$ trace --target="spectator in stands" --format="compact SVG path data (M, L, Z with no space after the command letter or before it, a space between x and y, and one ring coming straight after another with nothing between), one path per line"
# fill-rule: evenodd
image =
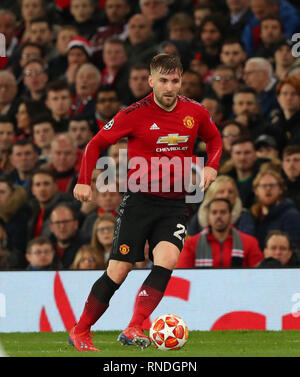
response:
M226 32L227 26L225 21L224 23L224 17L220 14L216 13L209 16L205 17L200 26L198 31L199 35L198 39L200 43L199 49L196 51L202 54L209 67L209 68L213 69L220 64L220 56L221 48L223 41L226 37Z
M13 72L17 81L19 93L24 90L23 75L23 69L27 63L33 60L39 60L45 65L47 62L45 58L45 53L43 47L35 43L29 42L24 43L14 55L11 62Z
M300 268L300 263L299 259L297 255L293 250L291 244L290 237L285 233L279 230L274 230L269 232L266 238L265 243L265 247L263 252L264 258L258 265L259 268L277 268L284 267L291 268L295 267Z
M182 78L182 83L181 87L180 94L186 97L190 98L199 102L201 102L204 90L202 83L202 79L200 75L196 72L189 70L187 70L183 73Z
M44 100L45 95L45 91L46 85L48 81L48 75L45 66L43 62L38 60L31 60L24 66L23 70L23 74L24 78L23 81L25 89L29 97L34 100Z
M30 42L26 42L21 46L20 53L20 59L19 63L21 68L23 69L23 68L29 61L34 60L40 60L44 62L42 63L46 63L45 55L43 47L36 43Z
M221 125L223 122L223 113L224 111L222 106L220 102L217 98L208 96L204 96L203 100L201 102L202 105L208 110L214 121L217 125Z
M219 175L213 184L208 189L203 202L201 204L197 213L192 218L189 223L188 230L188 235L194 235L199 232L208 225L207 220L207 204L212 200L216 198L224 198L230 201L232 208L232 223L238 230L251 235L254 235L255 231L254 223L251 215L249 211L243 207L236 183L234 179L225 175Z
M244 207L248 209L253 205L255 197L253 192L252 183L262 164L270 161L267 159L258 159L257 157L253 139L246 135L247 136L242 135L231 144L231 164L225 164L220 170L220 174L226 174L232 177L236 182L241 199Z
M95 2L92 0L70 0L70 5L69 7L70 13L73 17L73 24L76 28L81 36L89 40L95 33L97 29L97 10Z
M280 106L280 110L277 117L273 119L270 130L274 135L281 149L288 143L296 144L300 142L300 133L299 129L300 115L300 78L297 76L291 76L280 81L276 87L277 99Z
M11 121L8 117L4 116L0 116L0 173L8 173L12 171L13 167L10 161L9 157L11 148L14 142L15 136L14 124Z
M32 134L32 126L33 119L38 115L44 115L48 114L45 106L42 102L25 98L19 101L18 109L16 115L17 125L16 123L17 129L17 139L27 138L31 138Z
M91 40L93 51L93 55L94 61L102 62L102 53L105 40L113 36L118 36L121 40L125 40L128 35L127 19L130 12L130 5L129 1L125 0L106 0L104 10L105 15L105 19L94 35Z
M51 144L50 155L50 163L42 165L42 168L49 169L55 173L58 190L64 193L72 193L76 183L81 161L82 153L77 147L77 143L73 140L72 136L67 133L63 133L56 135Z
M56 258L55 251L51 242L48 238L44 236L40 236L35 238L28 242L26 253L26 258L29 264L25 270L32 271L42 271L57 270L61 270L63 267L60 261Z
M220 55L220 59L221 63L225 65L234 69L236 77L240 80L242 76L243 71L245 62L247 58L247 55L241 42L237 37L228 38L223 42Z
M290 145L284 148L282 156L282 162L283 176L285 180L285 186L286 188L283 193L285 198L288 198L293 200L298 210L300 210L300 146L296 144Z
M187 13L183 12L179 12L172 15L169 19L167 24L168 30L168 39L172 41L172 40L179 41L183 41L187 43L191 43L195 37L195 26L194 21L192 16Z
M279 16L283 20L285 33L286 37L290 37L300 29L300 18L299 13L296 8L287 1L283 0L250 0L250 5L253 15L249 18L247 23L243 32L242 40L244 44L246 50L248 54L251 54L254 48L258 47L261 42L259 35L260 23L262 19L266 17L274 14Z
M64 268L69 269L73 262L77 252L84 243L79 234L79 223L75 213L73 209L69 206L65 204L58 204L52 211L50 215L50 219L51 239L59 259L62 263Z
M38 169L32 174L31 187L32 198L30 199L31 215L28 225L28 230L27 232L28 240L41 235L50 236L51 233L50 228L50 215L54 207L61 203L69 203L79 210L76 206L76 202L71 194L62 193L58 190L56 182L56 177L53 172L45 169Z
M267 158L271 160L278 160L279 156L279 152L277 143L275 139L271 135L263 134L262 134L255 140L255 144L256 154L258 158Z
M122 196L120 192L116 191L114 186L109 185L100 192L98 186L95 195L95 199L97 206L97 208L89 213L86 217L83 223L81 229L81 234L83 239L84 237L85 242L90 242L92 235L92 229L93 225L98 217L104 214L109 214L113 216L116 216L118 208L121 202Z
M113 86L109 85L103 85L99 87L96 96L96 112L95 114L98 127L100 129L117 114L121 107L121 101L116 90Z
M229 120L225 122L224 122L222 126L222 130L221 132L223 143L223 149L221 158L220 162L220 166L222 166L225 162L229 160L231 156L232 143L239 138L244 131L242 124L234 120Z
M229 200L222 198L216 198L207 203L207 219L208 227L201 232L187 239L185 242L177 264L177 268L192 268L196 267L200 268L207 267L211 267L216 268L221 267L225 268L236 267L256 267L261 260L263 256L256 239L250 235L236 230L232 225L232 206Z
M205 4L199 4L195 6L194 5L193 13L194 23L196 28L198 28L205 17L211 15L215 10L212 5L208 3L203 3Z
M67 52L67 67L64 74L62 78L66 80L69 85L73 85L75 82L76 76L79 69L83 64L91 62L92 51L91 47L90 42L81 36L76 36L68 43Z
M255 220L256 232L255 234L259 241L261 249L263 249L266 236L269 231L275 229L281 230L287 233L296 247L300 247L300 238L299 229L300 213L296 208L292 200L288 199L283 199L284 185L284 179L278 171L266 168L259 172L253 181L253 188L258 202L250 208Z
M67 130L70 114L72 99L71 91L68 85L65 81L57 80L52 80L47 84L46 89L46 98L45 103L47 107L51 112L54 127L56 133L62 132L66 132Z
M163 40L167 39L168 34L167 27L167 22L170 16L170 12L168 6L168 0L140 0L139 4L141 12L152 24L152 29L155 35L155 39L159 42Z
M280 80L285 78L287 75L290 69L293 65L295 61L295 58L292 53L292 50L290 41L284 38L277 45L274 52L275 74L276 78Z
M49 66L49 75L51 78L63 77L68 67L68 61L67 57L68 53L68 45L70 41L79 35L78 31L75 26L71 25L63 25L57 33L57 36L55 45L58 55L52 59L48 60Z
M38 17L45 16L46 14L46 10L45 3L41 0L21 0L21 22L19 26L16 34L18 39L23 43L28 41L29 40L30 28L30 24L33 19Z
M101 74L97 67L90 63L86 63L81 66L77 72L75 82L75 89L76 91L73 97L72 107L72 115L81 114L90 117L94 116L95 110L95 96L98 89L100 85L101 79Z
M14 270L17 262L13 261L14 257L10 251L8 250L7 249L5 245L4 246L0 246L0 271L3 271ZM16 267L20 267L19 265Z
M254 49L252 56L262 57L273 62L275 49L280 39L284 38L284 25L282 19L279 17L274 15L272 16L268 16L261 20L260 31L260 36L261 42L260 46Z
M50 162L50 155L51 143L55 136L55 131L52 119L48 116L40 116L35 118L31 124L32 130L32 135L34 143L39 149L39 164L48 163Z
M0 33L4 35L5 36L6 46L6 55L8 58L12 57L12 56L17 49L19 44L18 41L19 40L15 37L15 33L17 24L16 15L11 11L7 9L0 9Z
M89 121L86 117L81 115L76 115L78 116L73 116L69 121L68 132L72 137L76 143L78 148L82 150L83 151L88 143L91 139L93 137L93 133Z
M128 81L128 85L130 90L128 97L124 104L129 105L133 103L138 101L148 95L152 90L149 84L148 79L150 72L149 65L142 63L136 63L130 67L129 77Z
M249 0L226 0L226 4L228 8L229 12L231 34L240 36L241 35L248 20L252 14L250 9L249 6Z
M55 35L52 29L52 26L48 18L44 17L38 17L30 20L29 37L29 41L32 43L36 43L44 49L45 56L47 61L52 58L54 58L57 54L57 52L54 45L54 41Z
M14 252L20 251L24 256L27 233L27 224L30 217L30 211L27 204L28 196L26 191L22 186L13 185L9 179L2 176L0 179L0 217L1 225L5 230L8 249ZM23 258L18 258L19 263L24 263Z
M32 174L35 168L37 168L38 156L38 152L35 145L31 140L27 139L18 139L12 146L10 158L11 163L14 168L7 176L15 185L19 185L27 189L29 185Z
M212 88L213 92L221 103L224 109L223 118L225 120L232 118L233 113L232 111L233 97L234 93L238 87L238 82L237 78L235 74L235 70L229 67L223 65L219 65L214 71L212 79Z
M204 56L200 53L195 53L191 58L189 63L188 68L200 74L202 78L202 82L205 84L211 84L213 72L213 69L210 68Z
M128 20L128 38L126 41L126 46L127 62L130 66L135 63L141 62L149 65L153 56L157 54L158 47L156 42L153 37L152 26L151 22L142 14L135 14Z
M260 110L261 114L266 118L264 119L270 120L272 111L278 109L278 105L276 97L276 89L277 81L273 75L273 69L271 64L267 59L256 57L258 58L251 58L247 60L244 69L243 78L247 86L251 87L258 93L260 105Z
M101 256L103 266L105 266L101 268L106 268L108 263L109 258L112 245L114 232L116 221L115 217L110 214L104 214L99 216L94 223L92 231L91 242L91 246L97 249L98 255Z
M123 99L128 89L128 75L127 56L125 47L125 43L117 37L111 37L105 41L103 51L103 57L104 67L101 73L101 85L106 84L114 85L118 92L119 96Z
M17 106L18 101L17 96L18 98L18 89L16 80L14 75L8 71L4 70L0 72L0 115L5 115L9 117L11 121L15 122L15 114Z
M247 87L241 87L234 93L233 100L233 110L235 115L235 119L243 125L245 131L249 133L253 138L255 138L264 132L267 126L266 120L260 113L260 109L259 96L253 88Z
M75 270L98 270L105 269L102 259L98 252L93 246L89 245L84 245L80 247L80 248L77 252L73 262L71 266L70 265L70 269Z

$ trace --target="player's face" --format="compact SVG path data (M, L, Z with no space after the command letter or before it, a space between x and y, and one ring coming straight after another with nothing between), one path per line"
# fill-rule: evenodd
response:
M177 101L177 97L179 93L181 87L182 77L180 72L177 70L172 73L166 74L155 71L149 77L149 85L153 90L155 102L162 108L170 112L176 105Z

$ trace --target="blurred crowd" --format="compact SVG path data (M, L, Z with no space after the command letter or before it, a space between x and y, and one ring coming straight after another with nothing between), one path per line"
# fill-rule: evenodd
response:
M279 267L300 267L300 3L296 0L19 0L0 0L0 33L5 35L7 60L0 70L0 270L106 269L114 233L115 218L123 193L108 190L101 192L96 189L96 181L102 169L96 167L92 176L93 202L81 204L73 198L72 192L77 180L83 151L89 141L118 111L149 94L151 90L148 83L149 64L153 56L161 52L180 55L184 69L180 94L199 102L209 110L222 135L223 149L218 178L209 188L202 203L190 206L186 240L178 264L178 268ZM111 157L119 164L119 150L127 148L127 139L121 139L101 154ZM206 144L198 138L193 154L206 159ZM145 244L145 263L137 263L134 268L149 268L148 248Z

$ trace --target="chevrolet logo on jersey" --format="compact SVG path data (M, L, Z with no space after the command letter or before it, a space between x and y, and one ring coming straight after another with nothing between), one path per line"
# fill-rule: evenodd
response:
M168 134L168 136L162 136L158 138L157 144L167 144L171 146L174 146L179 144L180 143L185 143L188 141L189 137L190 136L181 136L177 133L178 134Z

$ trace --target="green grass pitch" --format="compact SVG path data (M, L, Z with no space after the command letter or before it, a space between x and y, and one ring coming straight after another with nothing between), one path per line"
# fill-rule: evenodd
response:
M0 341L7 355L14 357L125 357L300 357L300 331L242 331L191 331L189 335L189 339L185 347L178 351L160 351L151 346L144 351L132 346L123 346L116 340L120 332L116 331L112 331L94 332L95 336L93 340L96 347L101 349L101 352L79 352L73 347L68 344L68 333L64 332L44 333L0 333Z

